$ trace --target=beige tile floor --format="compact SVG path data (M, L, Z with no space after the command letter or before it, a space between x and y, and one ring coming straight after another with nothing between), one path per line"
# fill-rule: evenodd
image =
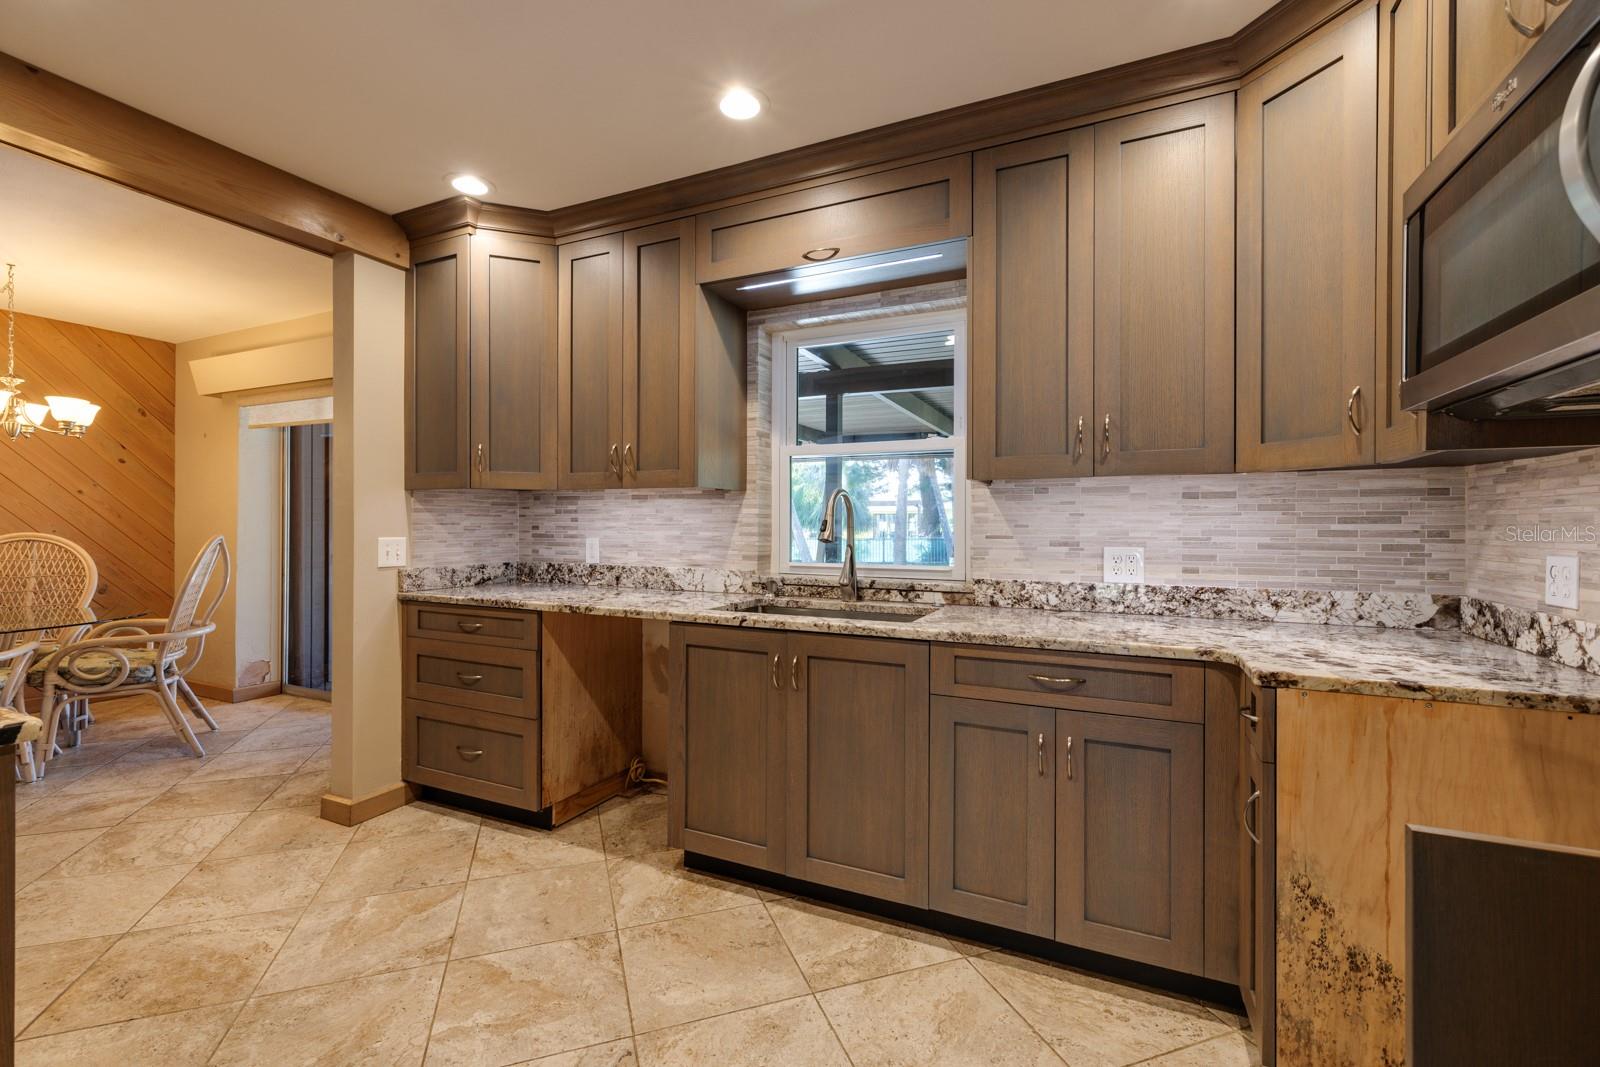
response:
M84 744L55 763L44 783L19 787L17 1062L22 1067L164 1064L610 1067L1046 1065L1247 1065L1260 1062L1242 1020L1218 1008L684 869L681 853L665 848L665 796L622 797L550 834L422 803L348 830L319 820L315 801L327 787L328 705L280 696L213 709L222 731L205 735L206 760L186 759L153 705L137 700L102 705Z

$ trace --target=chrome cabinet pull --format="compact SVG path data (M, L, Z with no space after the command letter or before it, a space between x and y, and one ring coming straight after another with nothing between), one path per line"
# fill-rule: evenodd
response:
M1249 706L1239 708L1239 715L1253 727L1259 726L1259 717L1250 713Z
M631 442L624 444L623 455L623 470L631 469L637 471L637 464L634 458L634 451L632 443Z
M457 752L463 759L469 762L474 761L480 758L484 755L484 750L480 749L467 749L457 745Z
M829 260L838 255L841 249L838 247L812 249L801 254L803 258L811 262L821 262Z
M482 681L484 676L480 674L467 674L458 672L456 676L463 685L472 686Z
M1252 823L1251 816L1253 806L1259 801L1261 794L1258 788L1246 799L1242 813L1243 826L1247 834L1255 845L1259 846L1261 842Z
M1544 3L1540 4L1541 15L1539 21L1532 25L1521 22L1516 15L1513 6L1513 0L1504 0L1504 11L1509 23L1518 33L1527 38L1534 38L1542 34L1547 25L1547 17L1544 12Z
M483 443L479 442L476 447L476 468L480 474L485 470L485 452Z
M772 683L775 689L782 690L782 683L780 669L781 655L773 653L771 665L771 677Z
M1102 440L1102 459L1109 459L1111 452L1111 416L1108 411L1104 417Z
M1046 741L1045 734L1041 732L1037 736L1038 772L1039 776L1044 776L1046 772Z
M480 622L470 622L463 620L458 620L458 628L465 633L476 633L482 630L483 624Z
M1359 437L1362 433L1362 427L1357 418L1356 407L1362 388L1359 384L1352 390L1347 403L1347 420L1355 435Z
M791 658L790 671L790 676L792 688L797 692L800 690L799 673L799 660L797 655Z
M1600 78L1600 45L1597 45L1585 61L1569 96L1558 127L1558 155L1563 184L1569 200L1580 219L1592 234L1600 234L1600 187L1590 155L1589 130L1597 83Z
M1075 686L1086 684L1087 678L1064 676L1049 676L1041 674L1028 674L1028 679L1040 685Z
M1080 415L1077 420L1073 452L1074 457L1083 454L1085 431L1085 421L1084 416Z
M612 443L609 448L608 453L608 472L620 479L622 475L619 453L619 448L616 443Z
M1069 735L1066 739L1066 747L1065 751L1066 761L1066 777L1070 780L1074 777L1073 768L1073 737Z

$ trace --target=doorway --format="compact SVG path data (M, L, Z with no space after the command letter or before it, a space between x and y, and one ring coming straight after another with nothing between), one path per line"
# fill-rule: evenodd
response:
M321 699L331 699L331 530L330 497L332 423L315 423L288 427L284 431L284 591L283 606L284 692Z

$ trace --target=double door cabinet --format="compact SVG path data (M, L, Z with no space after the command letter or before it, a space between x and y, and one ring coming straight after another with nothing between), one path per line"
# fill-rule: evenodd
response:
M695 222L691 218L564 245L487 229L416 244L409 278L407 390L408 488L596 489L628 487L742 488L744 475L745 363L742 313L695 285Z
M1208 930L1207 892L1231 894L1233 842L1223 841L1228 885L1208 885L1203 818L1207 774L1226 775L1230 793L1236 766L1206 766L1204 667L1199 664L689 625L673 626L671 808L672 839L688 851L887 901L965 918L1179 971L1232 981L1233 959L1219 970L1206 964L1207 937L1232 939L1234 916Z

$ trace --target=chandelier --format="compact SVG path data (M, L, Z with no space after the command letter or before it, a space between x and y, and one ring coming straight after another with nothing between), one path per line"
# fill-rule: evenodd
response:
M5 290L7 298L7 372L0 380L0 431L11 440L30 437L40 430L64 437L82 437L93 422L100 407L81 398L62 396L45 396L45 403L28 402L17 389L25 380L15 375L15 351L14 264L8 263ZM54 421L54 426L45 425L46 417Z

